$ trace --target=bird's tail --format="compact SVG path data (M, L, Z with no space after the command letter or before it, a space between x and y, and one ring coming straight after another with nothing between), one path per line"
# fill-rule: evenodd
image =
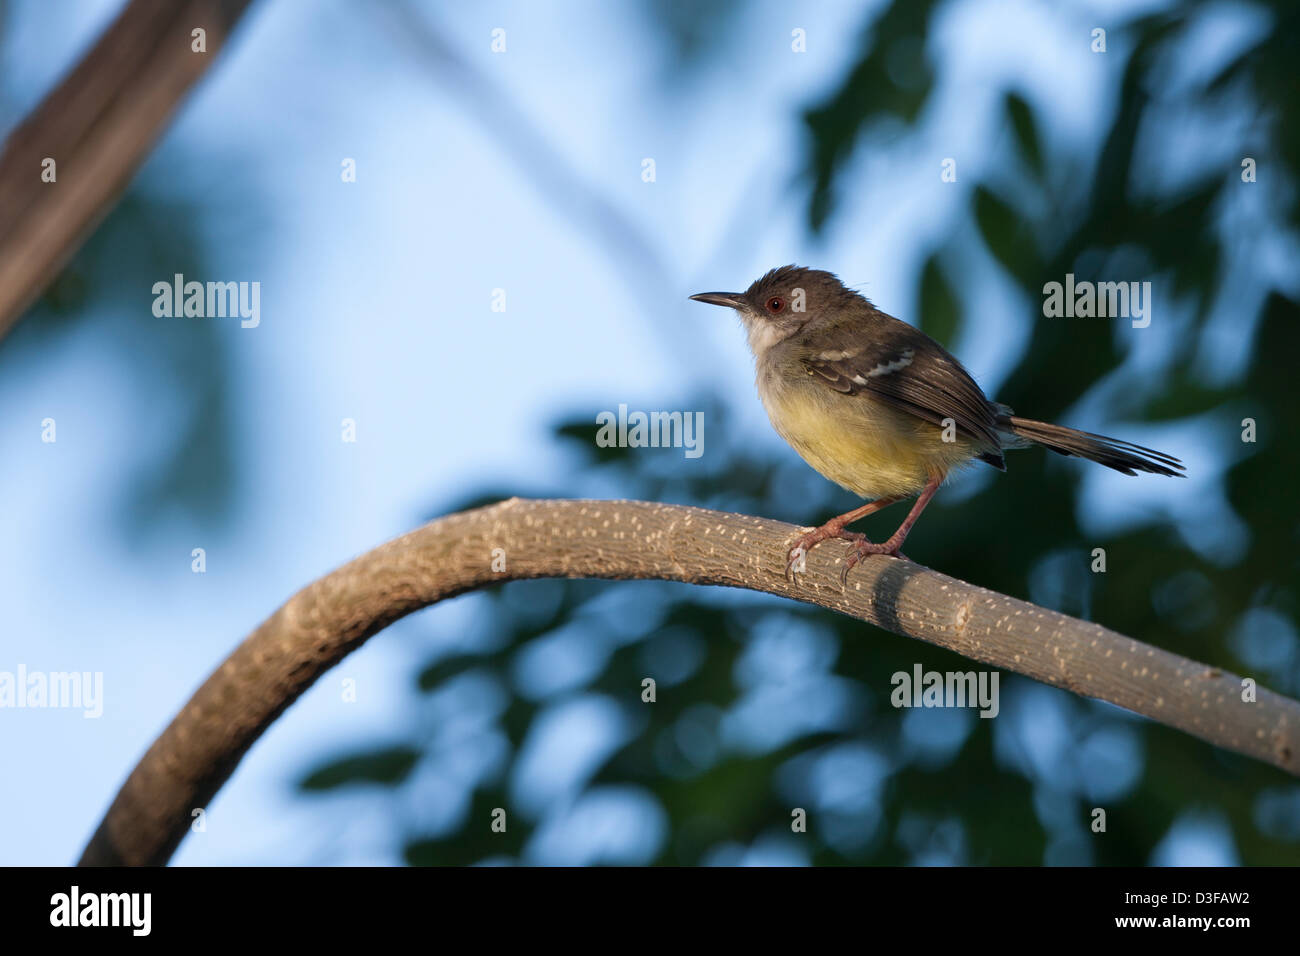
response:
M1018 438L1042 445L1055 452L1069 456L1079 456L1129 475L1141 472L1170 476L1183 477L1184 465L1176 458L1139 445L1071 428L1010 415L1005 415L999 424Z

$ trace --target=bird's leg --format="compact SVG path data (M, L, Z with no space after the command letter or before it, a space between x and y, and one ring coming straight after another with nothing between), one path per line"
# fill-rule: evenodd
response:
M839 538L856 543L866 542L865 535L844 530L847 525L902 499L902 495L895 497L878 499L832 519L823 525L802 535L797 539L789 552L786 573L787 579L793 581L796 571L802 571L802 562L808 551L817 544L830 538Z
M884 554L902 558L901 546L921 513L942 483L943 475L932 475L907 516L897 530L884 542L878 544L867 541L864 536L859 540L855 540L841 575L841 584L847 587L847 577L850 570L864 557L871 554Z

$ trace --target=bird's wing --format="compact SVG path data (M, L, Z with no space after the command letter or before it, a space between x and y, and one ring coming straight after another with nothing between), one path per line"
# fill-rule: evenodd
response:
M1000 449L996 409L961 364L928 336L898 320L888 319L887 323L873 322L869 328L857 326L822 331L807 344L802 361L808 371L832 388L847 394L864 394L940 426L950 418L961 433L992 450Z

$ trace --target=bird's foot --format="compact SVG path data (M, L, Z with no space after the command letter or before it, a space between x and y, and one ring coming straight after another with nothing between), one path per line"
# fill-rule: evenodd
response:
M841 573L841 586L846 589L849 571L868 555L881 554L905 560L910 560L900 551L904 539L896 534L886 541L881 543L873 543L864 539L854 543L846 559L844 567Z
M814 547L823 541L833 538L838 538L854 544L868 543L865 534L844 530L843 525L831 522L818 528L811 530L798 537L788 553L786 572L787 580L794 584L796 573L804 573L806 555Z

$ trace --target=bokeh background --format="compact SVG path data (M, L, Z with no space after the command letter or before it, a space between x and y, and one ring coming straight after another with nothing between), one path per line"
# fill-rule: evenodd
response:
M509 494L646 498L757 513L810 526L855 503L804 465L772 432L753 391L751 362L733 317L686 300L693 291L738 288L787 261L826 268L955 350L989 392L1022 413L1119 436L1180 455L1189 479L1129 478L1038 450L1013 454L1006 475L971 471L943 491L909 540L909 556L939 569L1300 695L1297 550L1300 102L1295 3L918 0L806 4L666 1L448 3L258 0L117 207L0 348L0 669L103 671L106 712L0 711L0 863L72 863L131 766L210 670L290 593L349 558L436 515ZM973 668L965 659L833 614L752 594L645 582L534 581L473 594L398 622L333 669L257 743L176 854L177 864L623 863L732 864L1272 864L1300 862L1300 786L1285 774L1113 708L1004 673L1000 715L890 707L892 673ZM0 1L0 129L11 129L75 61L121 7L113 0ZM154 318L151 285L179 271L189 279L261 282L262 324ZM1042 318L1042 286L1070 272L1080 279L1153 282L1153 322ZM704 451L596 448L596 414L618 408L705 412ZM791 833L791 808L809 811L809 833ZM1107 833L1089 832L1092 807L1107 809ZM866 525L886 535L901 516L890 511ZM658 702L640 702L644 676L658 679ZM494 807L508 810L507 833L490 831ZM40 442L42 419L57 420L57 443ZM1107 572L1089 570L1095 547L1107 549ZM357 160L357 182L341 182L343 159Z

